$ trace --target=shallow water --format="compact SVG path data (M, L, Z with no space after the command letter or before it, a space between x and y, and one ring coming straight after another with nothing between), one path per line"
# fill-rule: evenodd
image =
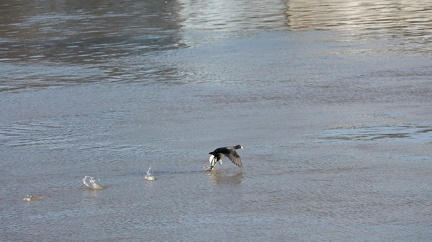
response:
M430 150L432 142L432 61L430 51L432 9L427 1L412 3L396 3L392 1L238 1L234 3L179 1L130 1L97 2L3 1L0 5L0 145L0 233L2 241L114 240L135 241L269 240L318 241L429 241L432 237L432 155ZM208 166L208 153L219 146L242 144L245 149L239 151L245 167L239 168L226 159L214 172L204 172L203 167ZM85 176L94 177L103 189L91 190L82 183ZM40 201L22 201L27 195L42 197ZM143 180L150 168L155 181Z

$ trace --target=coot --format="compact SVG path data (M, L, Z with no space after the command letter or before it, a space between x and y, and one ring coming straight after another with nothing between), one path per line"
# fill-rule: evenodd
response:
M236 151L238 149L242 149L244 148L240 145L235 145L237 146L231 146L218 148L212 152L208 153L210 154L209 160L210 164L210 170L212 170L216 165L218 161L221 165L222 163L222 158L225 156L229 158L234 164L240 167L242 167L242 162L240 157Z

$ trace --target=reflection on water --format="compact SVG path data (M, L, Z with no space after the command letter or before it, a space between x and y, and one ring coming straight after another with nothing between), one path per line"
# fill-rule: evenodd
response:
M179 4L175 1L136 1L132 0L95 2L81 1L64 1L49 5L46 1L25 1L8 1L0 3L0 62L0 71L3 77L0 81L0 91L44 87L77 83L129 81L157 79L161 76L169 76L173 69L163 66L154 66L149 57L134 64L128 58L134 56L143 56L158 51L180 48L184 46L181 40L181 22L178 18ZM138 66L139 70L128 68Z
M233 174L226 171L213 170L209 171L208 170L208 175L212 183L219 185L237 185L241 184L243 178L243 174L242 170L239 171Z
M286 21L284 12L286 7L283 1L275 0L228 1L219 1L215 0L209 1L179 0L179 2L182 7L179 13L183 32L184 30L183 41L189 45L193 45L200 44L217 39L240 36L246 33L255 33L259 31L264 31L280 29L286 29L285 25Z
M387 0L373 1L307 1L291 0L287 1L271 0L223 2L215 0L201 2L188 0L152 1L108 1L93 3L86 1L66 1L47 5L45 1L26 1L7 1L0 4L0 67L3 77L0 81L0 90L10 90L87 82L98 82L176 80L188 78L192 73L185 73L173 67L152 61L151 54L166 50L193 47L219 39L248 35L261 32L272 31L336 30L340 32L338 38L342 40L354 41L359 39L388 37L397 39L401 44L394 48L428 54L430 44L432 40L432 28L429 23L432 19L432 10L428 1L412 1L396 2Z
M368 38L366 37L380 38L386 36L404 41L422 44L430 44L432 41L432 27L430 24L432 20L432 10L430 1L426 0L416 1L389 1L385 0L373 1L369 0L357 1L314 0L312 1L288 0L286 6L287 24L290 29L295 30L340 30L357 38Z
M108 1L93 3L86 1L68 1L46 6L44 1L24 1L19 3L13 2L3 5L0 11L1 16L0 25L5 27L0 31L0 50L5 50L0 59L4 61L31 61L40 60L56 62L66 62L76 64L104 63L108 58L118 58L135 54L144 54L149 51L168 49L177 47L179 43L179 37L177 31L180 25L176 17L176 2L156 1Z

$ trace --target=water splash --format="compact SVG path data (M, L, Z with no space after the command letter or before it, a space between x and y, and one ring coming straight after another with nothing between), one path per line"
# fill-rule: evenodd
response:
M84 185L85 185L89 188L93 190L100 190L104 188L102 187L96 183L95 178L90 176L85 176L82 180Z
M216 169L215 170L213 166L213 168L210 166L205 166L201 168L203 169L203 170L207 172L213 171L217 170Z
M27 202L32 201L40 201L44 198L42 196L32 195L26 195L23 199L23 201L29 201Z
M221 166L222 164L222 159L218 160L217 159L214 155L210 155L209 160L210 166L203 167L203 170L206 171L210 171L215 170L215 167L218 162Z
M155 179L155 177L150 173L151 167L151 165L147 171L147 173L145 177L144 176L144 180L150 181L154 181Z

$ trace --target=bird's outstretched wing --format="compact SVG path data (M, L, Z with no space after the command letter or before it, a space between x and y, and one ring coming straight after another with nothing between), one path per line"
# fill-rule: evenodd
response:
M232 151L228 154L225 155L236 165L240 167L242 167L242 162L240 157L236 151L234 150Z
M218 148L214 151L209 154L217 154L219 160L220 160L225 156L229 158L234 164L240 167L242 167L242 162L240 157L233 147L229 146L230 147L224 147Z

